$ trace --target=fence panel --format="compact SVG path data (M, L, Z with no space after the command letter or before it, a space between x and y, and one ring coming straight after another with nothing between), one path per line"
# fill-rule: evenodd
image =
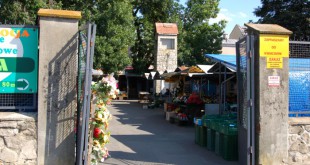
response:
M297 117L310 116L310 42L300 41L290 41L289 47L290 47L289 71L289 117Z

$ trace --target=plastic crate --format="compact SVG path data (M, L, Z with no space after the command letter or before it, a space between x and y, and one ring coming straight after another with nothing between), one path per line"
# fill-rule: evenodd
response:
M237 135L237 129L238 131L237 124L235 121L226 121L222 123L219 127L219 132L227 135Z

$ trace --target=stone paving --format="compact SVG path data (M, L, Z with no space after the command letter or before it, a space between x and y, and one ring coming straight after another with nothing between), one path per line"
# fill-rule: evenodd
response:
M109 158L102 164L115 165L201 165L236 165L239 163L235 161L226 161L214 153L209 151L204 147L199 146L194 143L195 134L195 130L193 126L179 126L175 124L172 124L165 120L163 108L147 109L143 109L141 104L136 101L138 100L118 100L113 102L109 109L113 115L113 119L110 122L111 137L110 142L107 146L110 152L111 158Z

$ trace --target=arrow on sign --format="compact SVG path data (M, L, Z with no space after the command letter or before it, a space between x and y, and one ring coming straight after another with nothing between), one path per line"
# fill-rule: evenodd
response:
M18 90L26 90L29 86L29 82L25 79L18 79L16 83L16 86Z

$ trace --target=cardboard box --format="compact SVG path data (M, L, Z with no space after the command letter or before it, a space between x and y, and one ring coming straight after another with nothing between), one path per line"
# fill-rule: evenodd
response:
M166 112L166 120L169 121L170 119L170 117L176 117L176 113L174 112Z

